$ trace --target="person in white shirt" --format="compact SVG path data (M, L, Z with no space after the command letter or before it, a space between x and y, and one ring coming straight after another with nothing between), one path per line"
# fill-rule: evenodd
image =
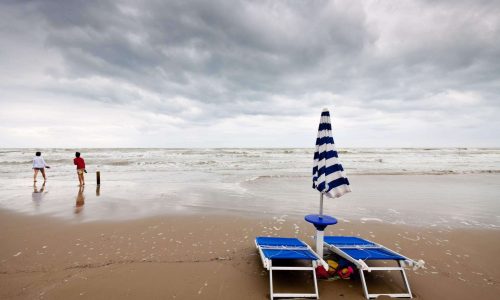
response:
M41 152L36 152L36 156L33 159L34 180L35 183L36 181L39 170L41 172L45 183L46 179L45 168L50 168L45 162L42 156L41 157Z

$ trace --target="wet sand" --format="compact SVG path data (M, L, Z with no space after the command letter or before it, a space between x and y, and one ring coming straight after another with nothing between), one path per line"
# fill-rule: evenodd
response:
M280 236L296 236L309 242L314 228L300 218L284 216L264 217L245 217L234 215L178 215L146 218L132 221L73 223L40 216L27 216L0 209L0 299L259 299L269 298L268 273L263 268L254 245L254 238L261 235ZM364 223L345 222L328 228L326 234L360 235L399 251L412 258L426 260L426 269L407 271L414 296L418 299L498 299L500 292L500 261L496 257L500 251L500 231L484 229L451 229L436 227L413 227L369 221ZM364 299L359 279L319 282L320 298ZM372 273L368 277L370 291L403 291L399 274L393 272L381 276ZM308 275L294 276L284 273L276 277L278 292L282 287L310 290L311 279Z
M260 217L285 213L299 218L319 210L319 194L312 190L309 176L291 177L273 177L263 176L245 181L229 179L225 182L214 182L203 180L178 183L172 181L176 176L163 176L151 172L142 174L143 178L137 181L123 180L111 180L111 174L103 174L107 180L97 187L90 177L84 190L78 188L76 180L62 180L50 178L44 187L40 182L34 186L28 181L16 179L6 180L0 175L0 208L35 216L44 215L72 222L122 221L168 215L187 214L231 214ZM365 219L380 219L386 223L403 224L414 226L440 226L450 228L460 227L494 229L500 230L500 203L497 198L500 193L500 174L464 174L460 175L354 175L349 177L353 191L339 199L325 201L324 212L347 221L359 222ZM207 174L205 178L215 177Z

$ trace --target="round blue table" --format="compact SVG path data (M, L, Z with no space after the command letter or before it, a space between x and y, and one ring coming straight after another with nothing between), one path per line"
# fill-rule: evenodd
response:
M316 228L317 230L322 231L328 226L331 225L337 224L337 219L333 217L325 215L312 214L310 215L306 215L305 218L306 221L313 224Z

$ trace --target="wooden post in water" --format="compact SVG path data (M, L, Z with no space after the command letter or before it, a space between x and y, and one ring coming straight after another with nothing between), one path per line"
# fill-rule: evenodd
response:
M96 174L97 185L99 186L100 184L100 171L97 171Z

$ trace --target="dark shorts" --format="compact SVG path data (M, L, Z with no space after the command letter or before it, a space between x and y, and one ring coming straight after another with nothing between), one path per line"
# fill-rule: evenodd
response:
M34 168L34 170L36 170L41 171L45 169L43 168Z

